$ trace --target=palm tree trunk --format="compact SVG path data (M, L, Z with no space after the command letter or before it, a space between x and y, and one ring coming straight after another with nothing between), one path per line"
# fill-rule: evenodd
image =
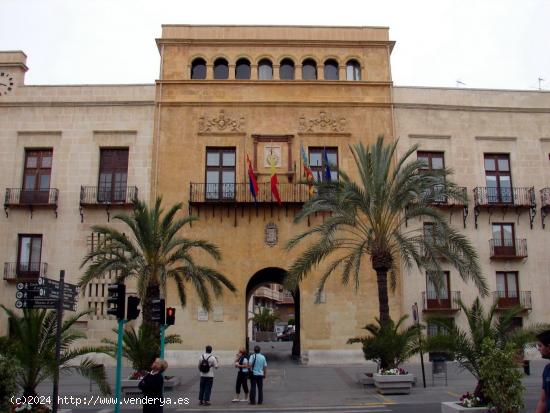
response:
M143 322L158 330L158 324L152 321L152 300L160 298L160 289L158 284L150 284L147 288L144 302L142 307L143 311Z
M390 320L390 316L388 300L387 272L392 268L393 259L390 253L382 252L378 254L373 254L371 260L373 269L376 271L377 277L378 296L379 302L379 317L381 326L387 325Z
M390 320L390 316L388 299L387 276L387 269L380 269L376 271L377 275L377 281L379 304L379 316L381 325L387 325Z

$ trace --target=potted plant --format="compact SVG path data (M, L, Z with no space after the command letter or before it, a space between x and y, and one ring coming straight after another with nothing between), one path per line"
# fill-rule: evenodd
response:
M138 383L150 370L151 365L160 353L160 346L159 339L156 335L154 330L149 324L143 324L136 330L133 325L129 325L125 328L123 338L123 357L130 361L134 370L128 378L122 381L122 388L132 391L138 391ZM109 339L103 339L102 342L106 344L107 353L114 358L116 357L117 342ZM165 388L173 387L179 384L179 378L166 375L164 383ZM165 335L165 344L181 343L181 339L179 335Z
M277 335L274 329L274 325L276 320L278 320L278 316L276 314L272 313L270 309L266 308L260 308L260 311L254 315L251 319L258 327L255 339L257 341L277 341Z
M484 350L484 340L490 340L493 350L499 352L505 352L507 348L511 349L515 370L519 367L517 363L517 354L528 344L535 341L536 334L547 326L539 325L531 327L513 327L513 318L521 314L522 309L518 306L497 314L496 302L486 313L480 301L477 297L469 308L460 299L457 303L466 316L468 329L458 328L449 318L434 316L428 318L429 322L439 326L443 332L428 338L426 345L428 351L441 351L449 353L459 365L470 372L478 381L472 397L464 397L465 401L469 400L473 403L463 403L467 405L476 404L491 405L492 400L484 377L483 367L487 357L491 357L491 353ZM442 412L463 411L469 407L456 402L449 402L442 405ZM476 406L479 411L487 411L487 407Z
M405 315L399 319L397 323L390 319L387 324L381 324L380 319L376 319L377 324L369 324L364 327L371 335L364 337L357 337L348 340L348 344L361 342L365 359L377 362L379 367L377 372L373 374L373 380L378 392L382 394L409 394L415 377L398 366L419 351L418 339L420 326L415 324L406 328L401 328L402 324L409 317Z

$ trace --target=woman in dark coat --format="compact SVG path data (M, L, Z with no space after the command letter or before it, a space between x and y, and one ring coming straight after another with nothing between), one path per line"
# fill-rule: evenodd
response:
M143 404L143 413L163 413L163 407L161 404L161 400L163 396L163 390L164 378L162 374L168 366L166 361L157 358L153 363L151 367L152 370L142 379L138 385L139 389L143 392L144 397L148 399Z

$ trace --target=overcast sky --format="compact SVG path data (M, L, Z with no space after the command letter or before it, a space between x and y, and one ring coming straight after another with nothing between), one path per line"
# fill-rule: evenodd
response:
M455 87L459 81L471 88L538 89L538 77L546 79L541 84L543 89L550 90L550 0L348 0L344 1L308 0L273 0L269 1L213 0L0 0L0 50L22 50L28 55L26 84L151 83L158 77L159 56L154 39L161 36L161 24L186 24L384 26L390 27L390 38L397 42L392 54L392 73L395 85L409 85Z

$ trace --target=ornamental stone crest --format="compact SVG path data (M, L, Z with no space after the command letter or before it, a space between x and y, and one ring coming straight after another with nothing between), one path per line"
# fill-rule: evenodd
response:
M276 225L272 222L271 222L266 225L265 230L265 241L266 245L272 247L276 245L278 241L278 229Z
M327 116L326 112L321 111L318 118L308 119L304 116L300 117L299 122L299 132L345 132L347 120L342 117L338 119Z
M242 132L245 125L245 121L244 117L237 118L233 118L226 115L224 110L220 110L220 114L216 117L210 118L203 116L199 118L199 132Z

